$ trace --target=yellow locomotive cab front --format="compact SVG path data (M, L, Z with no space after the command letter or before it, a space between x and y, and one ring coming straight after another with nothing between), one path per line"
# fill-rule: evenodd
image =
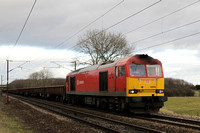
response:
M126 81L127 81L126 87L127 89L126 93L128 97L138 97L142 96L143 97L160 96L164 96L164 79L161 65L159 64L129 64L129 67L130 77L127 77Z
M135 97L144 96L142 97L148 96L146 97L155 96L164 96L164 78L135 78L127 77L126 82L127 80L126 89L127 87L126 94L129 97Z
M126 88L126 96L128 97L129 107L130 108L135 112L141 112L141 110L145 108L147 113L148 112L158 112L161 107L163 106L165 101L167 101L167 97L165 96L164 95L164 79L162 67L161 62L157 60L145 56L144 58L142 57L140 61L131 61L127 66Z

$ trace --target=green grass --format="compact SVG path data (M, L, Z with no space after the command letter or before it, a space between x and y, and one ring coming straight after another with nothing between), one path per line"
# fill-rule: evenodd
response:
M177 114L193 116L200 116L200 97L168 97L168 101L164 103L164 105L163 109L160 110L162 111L160 112L168 110L167 111L172 113L172 112Z
M200 97L200 90L195 90L195 92L194 96L196 97Z
M10 117L6 114L8 114L8 112L3 111L3 107L5 109L7 105L4 104L4 102L2 102L2 98L0 95L0 133L31 133L32 131L27 127L23 124L23 121L16 117Z

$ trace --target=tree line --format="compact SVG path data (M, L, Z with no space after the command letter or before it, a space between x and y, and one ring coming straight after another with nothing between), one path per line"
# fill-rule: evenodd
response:
M9 85L9 89L18 88L24 88L35 87L48 86L61 85L65 85L65 82L66 80L62 78L53 78L53 74L50 71L46 70L40 70L42 71L31 73L33 74L29 75L29 78L24 80L20 79L15 80L11 83Z
M167 78L165 78L165 92L166 96L194 96L194 92L195 86L192 84L188 82L181 79Z
M9 89L20 88L35 87L48 86L61 85L65 85L66 83L66 79L60 78L53 78L53 77L50 71L46 70L41 70L43 71L36 72L31 74L28 79L22 80L18 79L9 84ZM194 96L194 89L197 87L190 83L189 83L186 81L179 79L169 78L165 78L165 95L168 96Z

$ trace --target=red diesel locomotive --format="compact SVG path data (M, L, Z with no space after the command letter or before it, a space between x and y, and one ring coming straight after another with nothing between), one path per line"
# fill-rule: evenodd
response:
M68 74L66 78L66 99L69 103L78 104L86 104L93 105L97 107L113 109L120 110L130 110L134 112L157 112L163 106L165 101L167 101L167 97L164 94L164 76L161 62L147 55L137 55L130 57L126 58L115 61L111 61L107 62L97 65L90 66L85 68L74 71Z

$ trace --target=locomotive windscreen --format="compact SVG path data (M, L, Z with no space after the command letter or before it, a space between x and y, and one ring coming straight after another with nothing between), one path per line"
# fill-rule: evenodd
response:
M130 75L133 76L146 76L145 65L129 64L130 71Z
M162 75L161 66L159 65L152 65L136 64L129 64L130 76L139 77L146 77L148 74L148 77L162 77ZM146 70L145 68L146 66ZM146 71L147 69L147 73Z
M148 77L162 77L161 66L159 65L147 65L147 69Z

